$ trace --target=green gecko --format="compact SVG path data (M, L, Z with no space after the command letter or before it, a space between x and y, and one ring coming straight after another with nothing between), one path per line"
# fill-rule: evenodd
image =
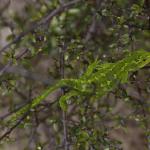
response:
M78 79L63 79L59 81L54 85L50 87L43 91L41 95L40 95L36 98L29 104L28 104L15 113L11 115L8 119L10 123L16 122L17 119L24 114L29 110L34 108L40 103L50 94L57 89L65 86L69 88L69 92L68 92L64 95L60 97L59 102L61 108L65 111L67 110L67 102L70 98L78 96L91 95L92 95L97 99L101 97L113 89L117 87L118 83L126 83L128 80L129 73L133 72L143 67L149 63L150 63L150 52L147 52L143 50L139 50L131 53L123 59L114 63L101 63L97 60L88 66L88 67L84 74Z

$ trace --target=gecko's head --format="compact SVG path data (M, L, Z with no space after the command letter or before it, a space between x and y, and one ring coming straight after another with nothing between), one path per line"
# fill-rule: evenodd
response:
M130 60L130 64L132 64L136 66L137 68L135 69L141 68L150 63L150 52L147 52L143 50L139 50L139 51L132 53L129 55L129 59L127 60Z

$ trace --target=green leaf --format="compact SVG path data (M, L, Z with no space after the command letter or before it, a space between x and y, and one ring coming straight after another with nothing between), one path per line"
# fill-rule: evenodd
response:
M80 131L80 133L79 133L77 138L78 142L86 142L89 138L89 136L87 132L85 131Z

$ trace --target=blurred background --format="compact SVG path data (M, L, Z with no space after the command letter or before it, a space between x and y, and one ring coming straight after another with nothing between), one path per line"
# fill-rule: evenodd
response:
M84 72L89 64L96 59L106 62L115 62L123 58L126 53L142 49L150 51L150 0L132 0L128 1L120 0L0 0L0 149L6 150L68 150L150 150L150 69L149 65L130 75L129 83L121 85L115 90L110 92L99 100L95 101L91 104L88 97L79 105L71 104L64 118L64 116L58 102L59 98L62 94L62 90L58 89L47 97L43 102L21 119L19 123L14 125L7 125L3 123L8 117L36 97L48 86L53 85L62 78L79 78ZM64 132L64 120L66 123L66 136L68 144L67 149L64 144L65 139Z

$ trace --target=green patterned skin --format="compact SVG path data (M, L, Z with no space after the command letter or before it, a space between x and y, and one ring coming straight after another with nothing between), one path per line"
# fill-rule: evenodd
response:
M67 102L70 98L78 96L83 96L88 95L93 97L93 99L97 99L108 93L110 91L117 87L118 83L125 83L128 81L129 73L131 73L138 70L146 65L150 63L150 52L147 52L142 50L138 50L129 54L123 59L115 63L103 63L103 64L96 60L96 61L89 65L85 73L78 79L63 79L59 81L53 86L49 87L39 96L32 101L31 104L28 104L18 111L11 116L9 117L8 121L9 123L13 123L25 113L29 110L34 108L50 94L55 90L62 87L68 87L69 91L64 95L60 97L59 102L61 108L65 111L67 110Z

